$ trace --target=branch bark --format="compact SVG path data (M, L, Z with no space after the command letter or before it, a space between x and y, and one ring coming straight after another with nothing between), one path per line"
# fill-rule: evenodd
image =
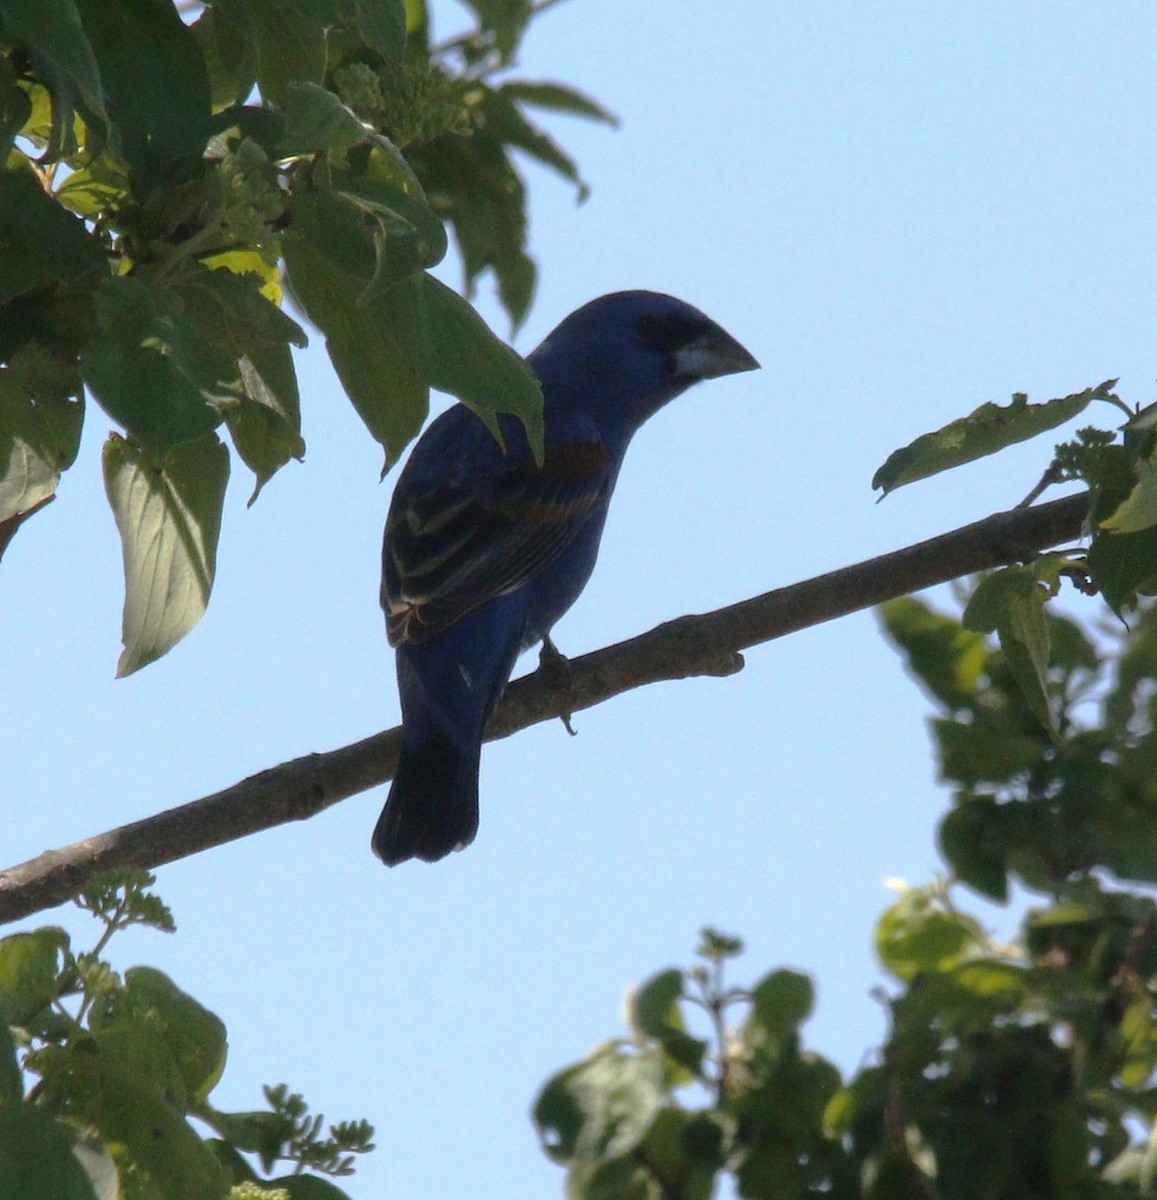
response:
M928 541L704 614L680 617L636 637L570 661L568 672L544 668L511 683L488 731L487 740L506 737L530 725L596 705L623 692L651 683L703 675L725 676L743 669L743 649L980 570L1023 560L1038 551L1079 537L1088 511L1088 496L1080 494L1042 505L1003 512ZM0 924L66 902L96 872L116 866L152 868L276 825L313 816L333 804L392 779L397 764L402 730L394 728L333 751L309 754L268 769L216 793L39 856L0 872Z

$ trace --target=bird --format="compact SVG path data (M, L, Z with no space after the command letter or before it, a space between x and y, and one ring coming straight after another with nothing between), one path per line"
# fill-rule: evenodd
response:
M580 595L595 565L610 502L629 441L650 416L698 381L756 369L760 364L739 342L692 305L663 293L634 290L601 295L567 316L526 359L543 394L544 456L536 463L522 422L508 414L498 416L501 444L479 416L461 403L442 413L418 439L395 487L383 534L381 600L395 661L403 721L403 744L389 795L372 837L373 851L389 867L414 858L433 863L473 842L478 826L478 787L482 737L520 654L538 642L552 652L551 629Z

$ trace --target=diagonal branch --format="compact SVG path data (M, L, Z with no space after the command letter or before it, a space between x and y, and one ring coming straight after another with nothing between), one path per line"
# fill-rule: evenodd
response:
M506 737L530 725L589 707L644 684L702 675L727 676L743 668L742 649L968 574L1031 557L1035 552L1080 537L1089 499L1082 493L1043 505L1000 513L928 541L705 614L680 617L639 636L570 661L567 673L545 668L511 683L487 734L488 740ZM309 818L333 804L392 779L397 764L402 732L398 727L334 751L315 753L272 767L219 792L39 856L0 873L0 922L14 920L66 901L98 870L130 866L152 868L285 822Z

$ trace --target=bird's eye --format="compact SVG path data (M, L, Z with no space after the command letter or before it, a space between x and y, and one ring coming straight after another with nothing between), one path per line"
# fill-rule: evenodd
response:
M640 341L646 346L664 353L672 353L688 343L705 330L706 322L692 317L673 315L644 314L637 319L635 328Z

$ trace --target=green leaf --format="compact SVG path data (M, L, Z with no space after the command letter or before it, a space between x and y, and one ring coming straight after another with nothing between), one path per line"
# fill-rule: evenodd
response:
M16 933L0 940L0 1019L6 1024L19 1026L32 1019L60 993L61 952L69 947L68 933L57 927L45 927L31 932Z
M298 431L300 425L299 402L291 355L287 347L264 350L256 362L246 357L241 362L243 393L240 405L227 416L227 424L237 452L256 477L254 490L248 502L252 504L268 480L292 458L301 460L305 452L305 444Z
M495 413L511 413L523 422L536 461L542 463L544 452L541 386L523 359L510 347L498 339L468 302L432 276L426 275L422 294L430 347L430 385L452 394L469 406L493 427Z
M23 1096L23 1085L20 1066L17 1059L16 1045L6 1019L0 1016L0 1110L11 1104L20 1102Z
M974 933L959 919L934 906L922 891L914 889L906 893L885 912L878 923L876 935L876 949L884 968L903 981L910 981L923 971L944 971L958 962L962 953L974 941Z
M1152 460L1139 460L1137 464L1138 482L1126 500L1109 516L1098 523L1101 530L1119 534L1140 532L1157 524L1157 469Z
M1088 567L1106 602L1118 616L1134 604L1138 593L1151 594L1157 579L1157 527L1151 527L1135 533L1096 534L1089 548L1087 560Z
M256 80L256 54L251 37L216 4L205 8L190 27L205 61L210 84L211 103L215 112L243 102L249 94Z
M3 22L14 39L38 51L54 64L76 87L84 102L95 116L106 118L100 73L93 50L82 24L74 0L4 0L2 7Z
M105 486L122 541L126 590L122 637L124 648L118 664L117 676L127 675L166 653L198 622L207 605L213 582L222 509L229 469L227 449L215 435L181 445L168 455L162 469L157 469L143 452L114 434L106 443L103 454Z
M160 1195L190 1200L221 1200L228 1192L229 1180L210 1148L185 1121L181 1095L172 1092L178 1079L167 1048L146 1026L134 1025L105 1030L91 1039L98 1051L88 1070L95 1078L85 1116L97 1128L105 1142L119 1147L119 1157L147 1175Z
M686 1033L684 1019L678 1003L683 994L684 978L682 971L671 969L659 973L641 986L631 998L628 1018L633 1028L659 1042L665 1054L673 1061L675 1082L687 1082L701 1074L703 1058L707 1050L707 1043Z
M84 405L76 400L48 395L38 400L16 384L11 371L0 371L0 523L30 511L54 494L58 485L61 471L76 456Z
M0 1195L6 1200L97 1200L91 1181L74 1152L76 1132L68 1126L52 1118L43 1109L20 1102L0 1109Z
M750 1021L775 1040L781 1041L794 1034L812 1013L814 1004L814 988L809 976L787 969L779 969L766 976L752 989L751 996L753 1007Z
M912 597L902 597L884 603L878 610L888 635L904 654L909 669L936 699L949 710L965 707L975 702L979 679L986 666L989 650L986 639L980 634L965 629L959 621L935 612L922 601Z
M172 448L210 433L223 420L223 408L234 402L241 386L238 365L225 346L199 332L188 319L178 294L173 289L157 290L130 276L109 279L98 292L97 310L101 333L90 341L82 355L83 378L100 404L160 464Z
M299 304L325 335L327 350L349 398L373 437L384 447L388 462L394 462L420 429L428 410L428 383L423 373L412 365L412 352L400 342L394 301L388 291L365 306L360 302L372 272L372 248L362 233L354 207L313 193L295 198L295 226L283 243L288 282Z
M518 109L507 91L489 91L483 107L488 135L507 145L516 146L573 184L577 190L580 203L588 197L590 189L581 176L576 163L551 137L531 124Z
M111 146L149 185L172 180L178 163L180 176L193 177L205 170L202 156L210 133L211 108L208 74L195 38L173 5L153 0L118 0L114 6L105 0L74 0L99 68L110 123L108 132Z
M285 133L277 148L279 156L305 155L322 151L338 153L367 140L368 130L334 93L313 82L292 82L287 85L287 101L285 109Z
M683 972L677 969L668 969L652 977L633 993L628 1008L628 1019L632 1028L645 1035L659 1038L671 1028L683 1028L683 1021L677 1002L683 997L684 985Z
M1009 851L1004 842L998 816L999 810L995 801L988 797L979 797L959 805L947 814L940 826L938 838L942 852L958 878L982 894L1003 904L1008 898L1008 870L1007 859Z
M134 967L125 972L123 988L111 994L104 1003L94 1008L91 1025L94 1032L121 1025L150 1024L165 1046L189 1096L196 1102L203 1101L218 1081L224 1069L227 1051L226 1029L219 1018L178 987L163 972L147 967Z
M1004 407L991 403L984 404L970 414L932 433L926 434L891 455L873 477L872 487L882 489L883 496L904 485L981 458L1063 424L1077 415L1094 400L1115 401L1112 389L1118 381L1109 380L1094 388L1039 404L1029 404L1025 393L1014 394L1010 405Z
M556 1075L542 1090L532 1112L547 1156L564 1165L580 1162L590 1162L627 1153L639 1144L666 1098L662 1054L655 1052L626 1053L612 1044L597 1050L584 1061Z
M530 0L466 0L478 16L483 30L493 35L495 44L503 59L507 60L513 55L530 20L533 12Z
M939 747L940 779L972 786L981 783L1006 782L1037 765L1043 758L1048 748L1047 740L1013 732L990 721L981 720L970 723L942 719L931 722Z
M282 1176L262 1182L262 1187L284 1189L290 1200L350 1200L349 1195L330 1181L313 1175L300 1174Z
M250 504L270 477L291 458L302 458L306 449L300 433L300 398L289 344L304 345L307 339L300 326L263 295L261 278L251 274L240 275L225 269L195 271L180 282L179 291L185 309L206 336L228 346L231 355L238 360L241 390L240 401L227 407L226 418L234 444L245 463L255 472L257 482Z
M400 64L403 59L406 46L407 22L407 7L403 0L341 0L340 6L344 22L355 26L363 41L388 61Z
M66 210L44 192L32 174L0 171L0 307L28 292L65 282L80 286L93 283L107 270L105 252L99 240L89 234L82 220Z
M326 32L322 24L310 18L297 5L278 0L217 0L216 4L230 20L246 31L255 50L257 81L264 99L275 104L285 104L291 83L323 83L326 63Z
M497 91L511 100L532 106L579 116L602 122L613 127L619 127L619 118L592 98L577 90L554 82L535 82L520 80L504 84Z
M1025 566L1001 568L984 578L969 601L962 618L964 627L979 632L997 631L1007 661L1032 711L1053 737L1059 736L1048 694L1048 677L1050 633L1044 605L1057 588L1055 564L1043 559L1036 563Z

